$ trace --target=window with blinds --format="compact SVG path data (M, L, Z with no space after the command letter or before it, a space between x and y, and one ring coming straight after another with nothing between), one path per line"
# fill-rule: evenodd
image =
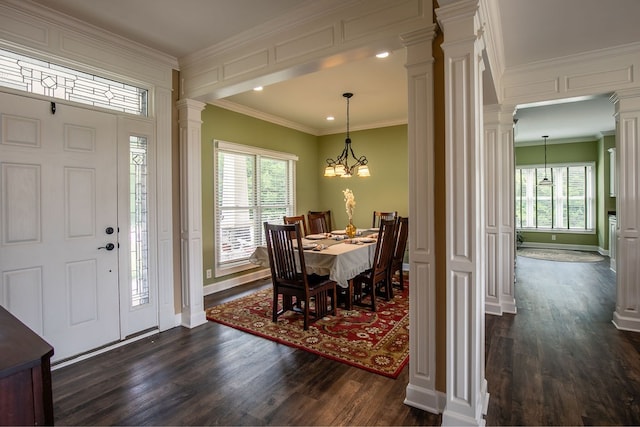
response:
M595 214L596 210L595 189L595 167L593 163L579 164L573 163L548 166L546 170L541 167L516 167L516 227L520 229L556 230L567 232L593 232L595 228ZM551 180L554 185L537 185L546 176Z
M263 222L271 222L282 223L283 216L293 215L295 206L295 163L298 159L295 155L267 150L221 141L215 141L214 155L216 168L215 183L215 237L216 277L255 267L248 259L257 246L264 245Z

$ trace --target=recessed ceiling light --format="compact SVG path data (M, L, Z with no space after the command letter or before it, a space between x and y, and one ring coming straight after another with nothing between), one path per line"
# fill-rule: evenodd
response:
M252 90L257 91L262 91L263 89L263 87L261 86L257 86L259 87L256 87Z
M381 52L377 54L376 55L377 58L381 59L386 58L390 55L389 52L385 51L386 52Z
M333 116L327 116L326 119L327 121L331 121L335 120L335 117Z

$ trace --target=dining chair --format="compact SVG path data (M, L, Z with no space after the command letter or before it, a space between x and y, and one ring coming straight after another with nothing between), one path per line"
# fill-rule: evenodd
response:
M284 224L297 224L295 223L301 224L301 232L303 232L302 238L308 234L308 231L305 216L303 215L298 215L294 216L284 216L283 218Z
M324 213L308 213L307 217L310 235L311 234L330 233L331 231L327 223L326 216Z
M357 305L370 306L372 311L376 311L376 297L379 290L384 286L386 299L390 299L387 289L391 285L388 279L388 271L395 246L395 239L396 219L392 220L382 220L380 224L372 267L359 274L352 279L353 287L353 303ZM363 303L365 295L370 295L370 304Z
M380 224L382 220L392 220L396 218L397 216L397 211L381 212L383 211L373 211L372 228L376 228L380 227Z
M337 295L336 282L325 276L307 275L306 269L300 224L271 224L265 222L264 227L272 279L273 295L272 319L275 324L279 315L291 310L302 313L304 317L303 329L307 331L310 321L315 321L323 317L336 314ZM282 295L282 308L279 309L279 295Z
M392 281L395 272L399 271L398 285L399 289L404 290L403 267L404 257L408 236L408 217L398 217L396 226L395 239L395 247L390 264L388 280L389 285L387 290L391 293L391 298L393 295L393 286L397 284Z
M326 224L329 231L329 232L333 230L333 228L331 210L319 211L310 211L312 210L308 211L308 215L317 214L323 214L325 217Z

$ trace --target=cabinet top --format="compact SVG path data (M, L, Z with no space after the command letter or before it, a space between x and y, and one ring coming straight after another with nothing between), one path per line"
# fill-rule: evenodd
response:
M53 354L53 347L20 321L3 307L0 307L0 353L2 356L0 359L0 378L8 376L14 373L40 364L42 360L50 358Z

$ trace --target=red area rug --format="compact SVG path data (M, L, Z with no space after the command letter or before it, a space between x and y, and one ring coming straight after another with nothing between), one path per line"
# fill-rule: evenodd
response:
M207 319L287 345L308 351L321 356L392 378L396 378L408 361L409 351L409 315L408 287L406 281L404 291L395 290L395 297L390 301L378 300L376 313L366 308L357 308L353 310L346 310L338 308L336 316L327 316L311 324L308 330L304 332L302 315L291 311L280 316L277 323L272 323L272 287L211 308L206 311Z

